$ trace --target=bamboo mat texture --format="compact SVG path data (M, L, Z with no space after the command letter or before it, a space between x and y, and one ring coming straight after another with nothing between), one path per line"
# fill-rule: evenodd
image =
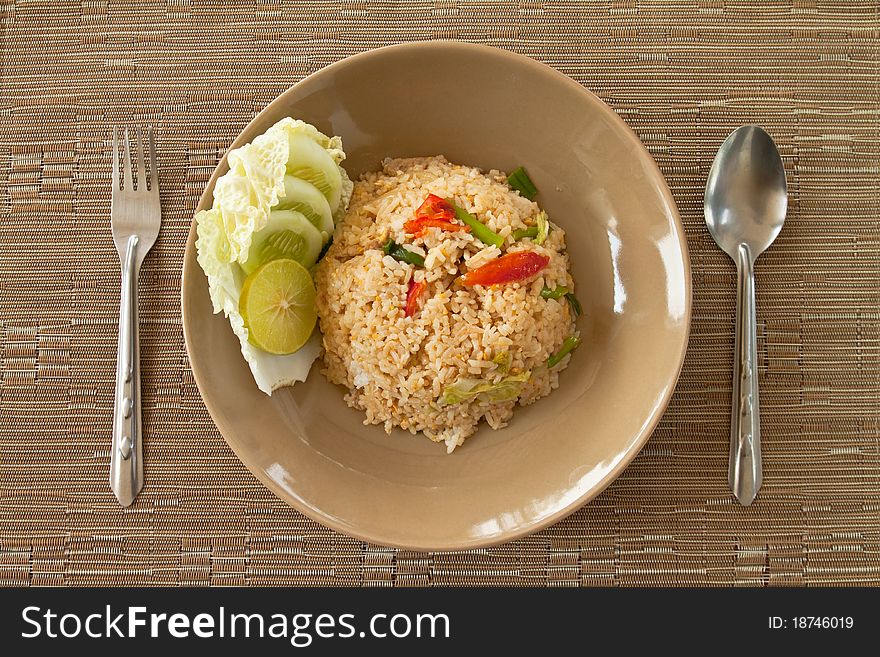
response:
M880 3L873 1L608 0L597 2L521 0L505 2L437 1L0 0L0 488L0 585L302 585L743 586L880 584L880 19ZM257 112L293 83L342 57L391 43L435 38L460 39L509 49L548 63L599 95L636 131L664 172L682 214L693 265L694 299L691 341L680 383L660 426L632 465L597 499L555 527L501 547L457 553L412 553L365 544L324 528L275 499L237 460L215 428L193 382L181 331L179 289L184 243L197 200L225 148ZM765 470L762 494L750 509L736 505L726 484L735 298L735 268L705 231L701 197L714 152L734 126L758 122L774 136L782 151L790 186L790 209L782 235L758 263L758 332ZM150 123L157 128L164 224L141 274L141 298L146 487L131 509L120 509L107 485L119 298L119 266L109 229L110 126Z

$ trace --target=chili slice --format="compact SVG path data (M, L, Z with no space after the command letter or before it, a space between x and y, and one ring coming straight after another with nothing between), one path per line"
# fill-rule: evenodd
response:
M417 217L404 223L404 231L414 237L421 237L431 227L436 227L449 232L456 232L461 231L470 232L470 227L465 225L450 222L446 220L429 217Z
M539 254L532 251L520 251L503 255L482 266L468 272L459 279L464 286L482 285L486 286L514 282L528 279L546 267L550 260L549 256Z
M454 207L448 200L430 193L416 211L414 218L406 222L404 226L406 233L416 237L423 236L429 227L436 227L449 232L470 231L470 227L453 221L456 217Z
M426 286L426 282L416 282L410 279L406 297L405 310L405 317L409 317L413 316L418 308L418 301Z
M454 208L446 199L430 193L415 212L415 219L427 218L445 221L451 223L455 217Z

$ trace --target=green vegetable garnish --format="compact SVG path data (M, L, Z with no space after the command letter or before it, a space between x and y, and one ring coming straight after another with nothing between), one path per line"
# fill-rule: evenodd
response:
M534 240L536 245L541 245L546 239L550 231L550 225L546 213L542 211L537 218L537 225L530 227L516 230L512 232L512 236L515 242L525 238L530 238Z
M451 201L447 199L453 208L457 219L471 228L474 235L485 244L494 245L500 248L504 242L504 238L495 233L471 214Z
M512 232L512 236L515 241L518 241L525 238L530 238L535 239L538 235L538 226L522 229L518 229Z
M546 212L541 211L537 218L537 235L534 241L536 245L541 245L546 239L549 233L550 227L548 218Z
M551 289L545 286L540 292L540 296L545 299L551 299L558 300L564 296L568 302L575 317L582 315L582 308L579 302L573 293L572 294L566 286L558 286L554 289Z
M424 257L399 245L390 238L382 247L383 252L396 260L422 267L424 266Z
M568 302L575 317L581 316L582 312L582 308L579 302L573 293L568 292L564 295Z
M534 198L538 191L526 171L522 166L511 172L507 179L508 184L514 189L518 191L520 195L530 200Z
M547 363L548 368L551 368L555 366L567 355L579 345L581 341L579 337L574 335L570 335L564 340L559 350L548 358Z
M558 286L554 289L551 289L545 286L540 292L540 296L545 299L552 299L557 300L563 296L569 294L569 289L565 286Z
M530 370L519 374L506 377L494 385L481 379L461 378L453 384L445 386L441 400L444 405L456 404L473 400L480 397L492 403L501 403L515 400L519 395L523 386L529 379L531 375Z
M512 358L508 351L498 353L493 359L493 363L497 365L499 373L506 375L510 370Z

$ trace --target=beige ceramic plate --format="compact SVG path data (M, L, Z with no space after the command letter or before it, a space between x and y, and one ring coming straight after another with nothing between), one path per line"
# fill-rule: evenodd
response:
M389 437L381 427L362 425L363 414L346 406L342 389L329 384L315 365L306 383L267 396L258 391L226 319L211 312L206 279L196 262L194 230L190 231L183 272L182 309L186 344L196 382L217 427L244 464L279 497L318 522L367 541L415 549L468 549L507 541L555 522L594 497L624 469L648 439L671 395L685 354L690 319L690 274L682 226L666 183L639 140L613 111L571 79L535 61L502 50L450 42L428 42L379 49L333 64L293 86L259 114L231 146L242 146L286 115L304 119L330 135L341 135L348 158L344 165L352 178L379 167L383 157L444 154L451 162L508 170L525 164L540 192L538 201L565 230L578 294L587 315L579 321L585 339L552 395L517 411L508 428L496 432L484 426L451 456L440 445L398 430ZM228 169L224 158L211 178L198 209L211 206L214 181Z

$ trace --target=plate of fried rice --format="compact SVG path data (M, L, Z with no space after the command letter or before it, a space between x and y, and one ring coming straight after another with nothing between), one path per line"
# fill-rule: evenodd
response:
M392 46L350 57L308 76L272 102L236 138L214 172L199 203L187 245L182 282L184 337L193 375L211 418L239 459L277 496L317 522L369 542L418 550L454 550L494 545L546 527L577 510L615 480L648 440L672 395L688 342L691 284L684 231L668 186L639 139L607 105L573 80L534 60L490 47L440 41Z

